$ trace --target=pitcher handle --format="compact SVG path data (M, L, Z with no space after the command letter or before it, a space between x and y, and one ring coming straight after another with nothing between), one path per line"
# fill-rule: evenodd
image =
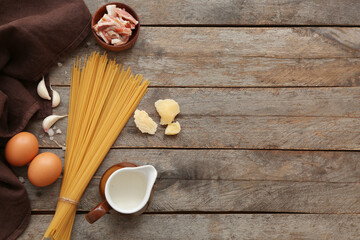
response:
M112 209L111 207L106 200L105 200L92 209L85 217L87 221L91 224L95 222L104 215L110 210Z

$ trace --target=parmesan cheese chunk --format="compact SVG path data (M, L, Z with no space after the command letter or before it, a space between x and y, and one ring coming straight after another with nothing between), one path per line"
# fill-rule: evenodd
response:
M175 118L177 114L181 113L180 112L180 108L178 103L172 99L167 99L163 100L161 99L155 102L155 107L161 118L160 124L163 125L171 124Z
M136 125L136 126L142 133L155 134L155 133L157 129L157 125L149 115L144 111L136 110L134 114L134 121Z
M169 124L165 130L165 134L168 135L174 135L178 134L181 130L181 128L179 122L176 122Z

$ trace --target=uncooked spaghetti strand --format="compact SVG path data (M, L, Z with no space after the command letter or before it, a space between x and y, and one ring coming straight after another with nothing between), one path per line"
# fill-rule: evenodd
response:
M68 120L67 145L71 142L71 146L67 146L64 173L64 180L62 184L60 196L66 197L75 201L79 201L89 182L114 142L145 93L147 88L146 82L140 84L142 77L138 76L131 76L129 69L125 72L123 68L111 60L106 67L106 72L111 72L108 74L102 74L101 70L105 66L100 60L99 54L94 53L88 58L86 57L82 70L80 70L81 66L78 60L72 69L80 73L72 75L72 85L76 91L70 93L69 115L71 114ZM59 202L56 211L55 215L44 237L53 237L56 239L69 239L76 212L76 206L69 203ZM99 78L113 83L110 85L105 86L101 84ZM94 111L95 115L89 114ZM72 104L75 100L77 104ZM119 82L114 79L119 79Z
M107 62L105 54L101 57L100 58L97 54L95 57L98 62L98 67L97 72L93 73L92 74L92 88L89 89L89 95L90 99L87 102L87 106L84 110L84 120L86 120L90 117L93 112L95 105L99 103L98 98L99 93L103 85L101 79L105 78L107 74L109 71L105 72L105 71L107 67ZM81 128L82 127L81 131L82 133L87 129L89 129L89 124L91 124L90 122L86 121L82 124ZM86 135L82 134L81 134L79 139L82 143L83 139L86 139Z
M126 107L123 108L126 109ZM87 164L86 166L88 166ZM136 82L135 81L135 83L136 83ZM90 153L89 152L89 154L90 154Z
M79 108L77 112L79 113L77 120L78 120L75 124L75 129L77 129L76 133L74 134L78 137L76 138L81 138L85 127L84 124L87 125L84 122L89 106L89 100L91 97L92 90L91 86L94 81L95 75L93 74L97 72L95 72L98 68L99 62L99 58L97 58L98 54L92 54L89 59L87 63L85 65L85 71L82 77L83 77L82 81L80 83L81 94L79 94L78 103L77 107ZM76 141L79 143L82 141Z
M108 142L113 142L117 138L118 132L120 132L126 123L127 121L131 116L135 109L139 103L141 99L132 104L131 109L129 109L128 113L127 111L123 117L124 118L118 121L124 123L122 124L120 123L117 128L117 125L112 125L112 129L108 130L111 132L114 132L114 138ZM103 152L106 152L105 155L110 147L111 147L112 143L109 145L108 143L108 146L105 146L106 142L105 141L96 149L107 149ZM104 155L105 154L101 154L101 152L93 153L91 151L91 155L96 159L102 159ZM139 95L142 96L145 94L147 85L140 91L139 90ZM85 175L83 175L81 181L86 178ZM89 180L92 178L88 179Z
M86 166L87 166L87 165L86 164Z
M83 121L83 112L81 108L86 107L85 103L87 98L89 94L89 84L85 84L92 80L91 79L90 72L91 74L91 69L95 69L94 62L93 58L91 56L84 64L83 70L81 72L79 89L81 89L82 94L76 93L78 94L77 98L77 102L75 106L74 118L76 119L73 126L71 126L74 130L73 135L76 139L80 136L81 124ZM72 161L71 160L69 168L69 171L75 170L76 172L76 162ZM75 149L77 147L78 141L74 141L73 140L72 145ZM70 157L73 153L74 152L70 152ZM92 56L94 55L93 53Z
M93 154L90 150L87 154L89 154L91 159L91 157L95 157L95 159L99 157L95 156L93 156ZM112 143L109 143L107 147L108 149L104 150L107 152L109 148L111 147ZM90 168L93 166L89 165L84 165L84 168L90 167ZM103 149L103 147L101 146L97 148L93 148L96 149ZM87 176L87 174L83 174L80 176ZM83 179L80 179L79 182L83 182ZM84 170L79 170L80 172L84 172ZM119 133L115 133L116 137L118 134ZM82 187L84 188L87 186L85 185ZM97 140L93 141L96 142L96 141ZM77 185L77 186L81 187L78 185ZM80 192L82 192L81 190ZM101 160L101 157L100 158ZM91 175L92 177L92 174ZM91 180L91 177L90 178Z
M91 128L91 123L95 121L96 123L96 118L94 121L94 116L90 116L89 113L86 117L85 115L84 122L85 122L87 126L80 131L82 136L83 136L87 137L83 139L81 138L80 138L77 140L82 142L82 145L78 146L76 156L71 156L71 158L76 158L80 159L76 162L78 163L76 168L73 169L77 172L80 165L81 167L84 151L85 153L90 146L88 145L91 143L93 134L94 134L93 128Z
M123 120L130 118L131 115L140 101L137 102L134 102L134 103L131 110L126 113L127 116L124 116L122 120L126 123L122 125L119 125L122 127L117 129L119 130L116 130L116 123L115 125L111 125L112 127L113 128L108 131L114 133L113 136L114 136L113 139L108 142L104 141L98 148L95 149L105 149L105 155L110 148L112 144L113 140L114 142L118 134L124 126L127 123ZM93 157L96 159L102 159L104 156L104 154L98 153L89 152L87 158L89 158ZM83 182L83 179L86 183L87 182L91 180L91 177L86 178L87 174L83 174L80 179L79 182ZM96 169L93 171L96 171L97 167L100 163L96 164L95 162ZM92 168L92 166L84 166L85 169L87 167ZM83 186L83 188L84 190L86 186ZM145 94L145 91L142 93ZM121 120L119 121L120 123L121 121ZM93 175L92 173L91 176Z
M98 54L92 54L89 59L89 63L86 66L85 73L84 77L85 77L87 81L83 84L84 90L83 98L79 100L84 102L79 104L84 109L80 109L78 110L82 112L82 114L80 118L80 123L84 123L79 126L74 128L78 128L77 137L76 135L77 142L81 142L82 144L83 145L76 147L78 148L82 146L84 146L84 142L82 138L83 138L85 134L86 136L87 128L86 124L88 123L87 119L87 115L90 115L89 111L91 111L91 107L89 110L89 103L88 105L89 99L90 99L92 94L94 95L95 93L91 85L96 79L95 78L96 74L95 70L98 70L98 67L100 59ZM77 158L80 160L78 161L72 161L73 163L71 169L72 169L76 172L80 165L81 165L82 161L81 162L82 156L77 154ZM97 64L97 67L94 67L93 64ZM84 100L87 104L85 106ZM75 156L71 156L72 159Z
M97 124L97 120L94 120L95 117L97 119L100 113L99 108L103 108L102 107L101 105L102 105L101 103L98 107L100 107L97 109L95 110L99 110L94 112L98 114L95 114L95 116L92 116L92 125L90 125L90 128L95 129L97 128L93 128L96 126L92 126ZM83 149L79 152L81 153L80 156L83 156L83 154L85 150L86 149ZM95 134L95 132L91 132L91 134ZM88 137L89 139L93 137L91 136ZM111 76L111 78L114 78L114 76ZM108 92L108 89L106 89L106 92Z
M78 88L78 82L77 82L80 77L80 71L77 67L79 63L79 58L77 58L76 65L74 61L74 64L72 70L71 79L70 98L74 101L69 101L69 105L68 126L69 126L73 125L74 119L74 111L76 99ZM66 141L69 145L68 148L65 153L65 158L67 158L69 154L71 148L70 137L73 133L73 128L68 127L67 132ZM65 167L67 166L67 162L65 162Z
M88 117L87 123L88 122L89 123L87 127L89 128L87 129L92 129L96 130L95 126L98 124L98 120L101 112L101 110L104 106L105 99L104 98L100 98L97 102L91 103L89 103L94 105L94 107L91 112L93 113ZM110 72L110 74L103 77L109 81L102 84L106 87L103 87L101 90L99 94L102 95L108 95L111 86L112 86L115 79L118 71L118 67L113 63L115 62L110 62L108 66L110 69L106 72ZM80 150L80 155L82 156L84 152L87 149L88 145L92 140L95 133L95 131L89 131L85 136L87 141L86 142Z
M65 154L65 158L66 160L69 156L70 151L71 153L72 147L71 140L72 140L70 136L72 136L73 129L74 128L68 127L73 125L74 119L73 113L74 111L74 106L76 99L78 88L78 84L77 80L79 79L80 75L80 70L75 66L77 66L82 63L80 62L78 57L75 65L75 62L72 71L72 77L71 75L72 83L71 82L72 87L70 89L70 99L74 100L69 102L69 107L68 126L66 139L67 147ZM64 179L68 179L69 174L68 173L67 169L69 169L69 165L70 165L69 161L65 161L64 168L63 177L64 175L63 182L64 183ZM64 184L61 185L61 191L63 191L63 188Z

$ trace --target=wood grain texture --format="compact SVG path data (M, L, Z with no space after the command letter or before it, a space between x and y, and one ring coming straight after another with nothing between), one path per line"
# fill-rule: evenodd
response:
M87 223L83 214L78 214L76 218L72 235L72 239L77 240L119 239L120 237L124 239L200 239L241 239L248 240L253 239L276 240L301 239L307 240L314 239L322 240L357 239L360 233L360 215L322 215L314 214L310 215L266 214L247 214L243 215L233 214L198 214L184 215L180 214L174 215L158 215L146 214L138 217L130 218L126 218L111 214L107 215L94 224L91 225ZM45 231L52 217L48 215L33 215L30 224L19 240L32 239L40 239Z
M110 58L131 67L135 73L141 73L150 80L152 86L139 108L146 110L158 123L159 119L152 104L160 98L173 98L180 103L182 113L178 117L183 129L179 136L166 137L161 126L155 136L141 135L131 119L89 185L79 205L79 211L90 211L100 200L98 186L101 174L111 165L123 161L154 165L159 171L153 200L146 214L140 217L128 218L109 213L95 224L91 225L86 222L82 213L77 214L72 239L308 239L357 239L360 233L360 168L358 151L307 151L261 150L267 149L330 150L360 150L360 77L360 29L355 26L360 25L360 2L355 0L270 0L252 1L232 0L218 1L210 0L190 1L186 0L150 1L129 0L125 3L134 8L140 16L142 27L138 41L132 49L121 53L108 53ZM26 168L15 168L16 175L23 176L34 213L30 225L20 239L40 239L52 219L52 215L43 215L44 211L54 212L62 178L52 185L44 188L33 187L26 177ZM52 83L62 96L62 103L55 113L67 114L71 66L77 55L83 57L93 51L104 51L90 35L85 42L69 55L60 59L62 66L53 68L50 74ZM66 118L55 125L65 133L55 136L56 144L43 134L40 121L32 122L27 129L38 136L42 152L51 151L64 159L64 151L57 149L65 144ZM103 0L84 0L93 14L100 5L110 2ZM274 26L349 25L355 27L268 27ZM260 214L236 214L236 212L257 212ZM194 214L203 211L210 214ZM294 214L273 214L286 212Z
M94 207L100 200L98 189L99 178L107 168L118 162L125 161L134 162L141 165L148 164L154 165L160 173L155 188L154 198L148 212L195 211L231 211L284 212L329 213L358 213L360 209L358 201L359 195L360 168L358 163L359 152L326 152L274 151L194 150L186 150L112 149L87 189L79 205L79 210L88 211ZM53 211L56 206L61 180L48 187L42 188L34 187L25 178L25 185L28 191L33 211ZM17 174L25 177L26 168L17 168ZM61 150L49 150L55 153L63 159L65 153Z
M139 106L139 109L144 109L159 123L159 117L153 105L156 100L163 98L174 98L181 105L181 112L177 119L182 127L182 132L176 136L164 136L164 127L160 126L155 136L141 134L131 118L115 143L114 147L199 148L235 148L258 149L293 149L306 150L310 149L327 150L360 150L360 100L360 96L357 88L326 88L308 89L304 88L282 89L165 89L150 89L145 98ZM42 147L58 147L55 143L45 136L41 127L41 121L35 121L29 124L27 130L38 136ZM61 114L67 114L68 93L69 88L59 88L63 101L61 105L55 112ZM67 120L63 119L55 125L65 133ZM65 134L55 136L56 141L62 145L65 141Z
M261 212L285 212L318 213L360 213L360 204L358 200L360 197L360 183L340 183L306 182L264 181L220 180L189 180L167 179L158 179L155 184L153 199L147 211L154 212L209 211L213 212L232 211ZM61 182L60 180L50 186L43 188L38 188L33 186L26 179L24 184L28 191L31 206L33 211L54 211L55 209ZM101 201L98 191L100 178L93 178L89 184L78 206L78 210L85 211L89 211Z
M360 18L357 11L360 9L360 3L355 0L347 0L343 1L331 0L283 0L279 1L267 0L256 1L232 0L219 1L213 0L210 1L206 0L193 1L187 0L153 1L130 0L125 3L130 6L136 11L140 18L142 24L151 25L172 25L187 24L196 25L198 24L209 25L292 25L360 25ZM85 0L86 3L92 13L93 13L102 5L109 2L104 0Z
M131 162L141 165L151 164L158 170L158 179L199 180L229 180L268 181L309 182L326 182L349 183L356 183L360 182L360 166L359 164L360 152L347 152L299 151L245 150L186 150L164 149L112 149L107 156L94 176L98 178L111 166L120 162ZM49 151L58 155L64 162L65 152L59 149L41 149L40 152L45 152ZM26 178L27 174L27 167L13 167L14 172L18 175ZM32 188L36 191L41 190L41 188Z
M88 211L101 201L98 192L98 186L100 177L107 168L121 161L129 161L141 164L152 164L159 170L159 176L155 186L154 198L147 212L212 211L295 212L312 213L356 213L360 212L360 206L357 200L360 196L359 182L360 178L358 159L360 153L354 152L311 152L289 151L250 151L216 150L207 151L201 150L184 150L112 149L94 178L90 183L79 205L79 210ZM54 211L60 188L61 179L51 186L40 188L31 185L25 177L25 184L28 191L33 211ZM55 153L63 159L65 153L61 150L49 150ZM25 176L26 168L17 168L17 174Z
M186 116L182 115L177 118L181 125L182 129L181 133L175 136L168 136L164 135L165 128L161 126L154 136L150 135L141 134L131 118L113 145L114 148L204 148L273 149L320 150L360 150L360 119L356 118L303 117L279 117L219 116ZM41 121L34 121L25 130L33 133L36 135L43 135L43 131L41 127ZM59 146L46 137L40 139L41 147L56 147ZM65 144L65 134L57 136L55 140L61 144ZM63 130L66 129L66 119L56 125Z
M151 81L151 86L184 87L251 87L294 86L360 86L360 28L198 28L194 27L186 28L169 28L143 27L139 39L133 48L125 52L118 53L108 52L110 58L116 58L118 62L130 67L136 73L141 73ZM50 75L52 83L56 85L66 85L70 84L71 67L77 56L83 57L93 51L105 51L95 43L93 36L89 36L88 40L75 51L60 60L64 66L53 68Z

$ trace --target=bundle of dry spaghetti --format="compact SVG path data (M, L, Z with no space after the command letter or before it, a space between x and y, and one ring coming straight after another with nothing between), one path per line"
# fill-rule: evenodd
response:
M61 240L70 239L71 232L76 213L77 205L88 184L112 145L138 105L145 94L149 84L147 80L143 81L141 75L133 76L130 69L125 70L113 60L110 62L105 54L101 56L97 53L92 53L90 57L86 59L83 67L81 70L81 61L77 60L72 69L68 125L66 141L66 147L64 173L59 199L54 217L49 226L43 238L57 239Z

